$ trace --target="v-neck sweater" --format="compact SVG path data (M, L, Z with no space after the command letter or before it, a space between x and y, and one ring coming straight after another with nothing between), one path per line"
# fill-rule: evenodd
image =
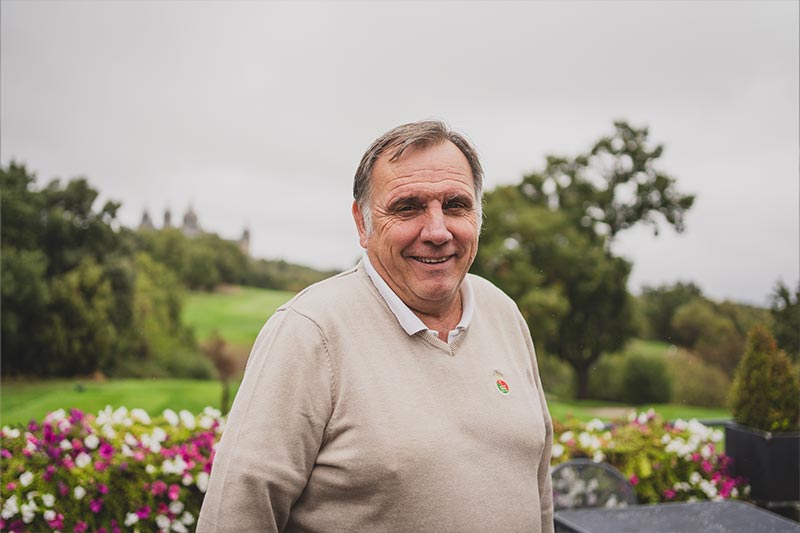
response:
M552 429L528 328L513 301L485 279L470 275L475 298L475 312L469 328L448 344L428 332L405 333L360 264L351 270L307 288L274 313L258 336L216 453L197 531L296 531L319 532L359 531L548 532L553 530L552 492L549 471Z

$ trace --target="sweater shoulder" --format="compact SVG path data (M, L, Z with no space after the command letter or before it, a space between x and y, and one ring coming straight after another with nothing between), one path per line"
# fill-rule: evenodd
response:
M346 314L349 309L358 308L362 313L365 302L369 300L370 282L360 263L354 267L339 274L311 285L300 292L279 308L277 312L292 310L314 321L323 320L325 316L332 314Z

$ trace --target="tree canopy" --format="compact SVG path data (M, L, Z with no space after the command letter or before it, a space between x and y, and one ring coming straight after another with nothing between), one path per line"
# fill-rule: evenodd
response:
M624 122L616 122L614 133L597 141L588 152L572 157L548 156L544 170L526 175L518 185L499 187L485 194L485 223L473 271L490 279L517 301L540 346L570 364L576 371L578 397L587 396L589 370L603 353L619 349L633 334L631 298L626 287L631 264L611 252L610 243L618 233L637 224L651 225L657 233L660 217L679 232L684 230L684 214L692 205L695 197L677 192L674 179L657 169L656 161L664 153L661 144L650 148L647 128L635 128Z

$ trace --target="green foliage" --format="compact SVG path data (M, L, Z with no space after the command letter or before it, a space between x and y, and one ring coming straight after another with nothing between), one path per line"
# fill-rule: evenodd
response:
M603 353L618 350L635 331L626 283L632 265L611 253L610 242L617 233L641 222L657 229L659 215L679 231L683 230L683 214L693 204L693 197L676 193L673 179L655 169L655 162L661 155L663 147L648 148L646 129L636 129L623 122L616 122L614 135L599 140L588 153L571 158L548 157L544 171L525 176L520 185L499 187L485 195L485 225L473 271L493 281L516 301L540 344L549 352L565 360L575 369L578 397L585 398L588 393L589 370Z
M671 400L672 388L671 377L667 370L667 366L662 358L638 355L631 355L626 359L622 374L621 382L624 400L635 405L641 405L649 403L667 403Z
M781 282L777 282L772 297L771 315L774 323L775 336L778 346L786 352L795 363L800 362L800 281L793 295L788 287Z
M673 317L677 309L702 295L700 288L692 283L679 282L672 285L663 285L656 287L644 287L641 295L638 299L641 303L642 312L646 320L645 337L671 343L677 342L673 337L672 323Z
M2 190L2 224L0 228L0 260L2 264L2 364L5 375L68 376L102 373L145 375L163 375L165 371L181 375L210 376L212 371L209 364L197 354L193 340L180 323L180 285L167 269L143 255L135 256L136 241L130 232L114 229L118 204L108 201L99 211L92 208L99 194L83 179L74 179L63 185L57 179L40 189L35 188L35 176L13 161L8 168L0 168L0 186Z
M677 344L691 349L699 357L705 361L720 368L731 376L737 364L744 344L744 340L737 327L736 323L729 313L736 312L733 304L726 303L729 315L721 311L719 306L706 299L698 297L677 309L672 319L672 328Z
M639 503L652 503L736 498L741 496L744 489L740 480L732 479L727 471L728 459L717 449L723 432L706 427L694 420L687 422L679 420L670 425L651 410L646 413L634 414L625 422L619 421L609 429L597 419L585 424L570 420L565 423L556 423L554 429L553 465L575 458L590 458L596 461L605 461L622 471L634 486Z
M605 355L599 359L591 369L589 385L589 396L595 399L616 402L624 402L624 392L622 380L624 370L626 366L627 356L623 352Z
M731 390L730 403L732 413L736 422L754 428L770 432L793 431L800 429L800 385L789 360L785 353L778 349L775 339L764 326L759 325L753 328L748 335L745 352L736 371L736 376Z
M678 350L676 354L670 355L669 364L672 375L673 388L672 401L680 404L711 407L723 407L727 405L727 398L731 383L727 374L719 368L706 362L688 351Z

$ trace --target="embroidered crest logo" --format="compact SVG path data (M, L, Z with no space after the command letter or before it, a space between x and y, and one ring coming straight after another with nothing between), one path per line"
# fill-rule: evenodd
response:
M504 377L502 373L498 370L494 370L493 376L495 380L495 384L498 390L501 394L506 395L510 393L510 388L507 382L503 379Z

